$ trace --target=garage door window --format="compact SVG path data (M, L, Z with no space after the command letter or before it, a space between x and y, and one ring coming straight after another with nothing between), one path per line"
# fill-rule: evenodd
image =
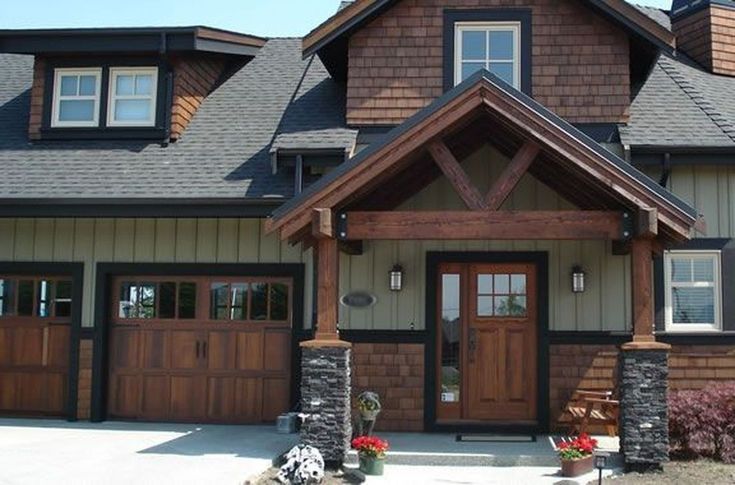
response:
M192 282L163 281L159 282L138 282L126 281L121 283L119 291L119 319L141 319L145 320L160 319L193 319L196 315L196 283Z
M246 321L288 321L289 287L286 283L255 281L244 281L242 282L213 282L210 286L210 319L215 320Z
M65 319L71 317L71 299L72 285L70 280L39 277L23 277L17 278L0 276L0 317L21 317L60 318Z

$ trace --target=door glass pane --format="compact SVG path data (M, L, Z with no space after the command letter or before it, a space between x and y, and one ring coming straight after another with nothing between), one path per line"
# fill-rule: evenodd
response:
M506 274L499 274L494 276L494 294L510 294L510 275Z
M494 299L494 305L493 310L495 316L510 316L509 309L509 296L496 296Z
M499 63L491 62L489 66L489 71L497 76L510 85L514 85L513 63Z
M56 292L54 304L54 313L56 317L71 317L72 291L72 282L67 280L63 280L56 283Z
M178 315L180 319L193 319L196 315L196 297L197 287L195 283L184 282L179 284L178 293Z
M6 279L0 279L0 316L8 316L15 315L15 281Z
M487 44L485 31L462 31L462 60L479 60L484 61L486 58Z
M513 35L513 31L490 31L489 35L490 53L489 58L492 60L513 60L514 56Z
M37 285L37 315L42 318L46 318L52 316L52 306L54 283L46 280L40 280Z
M264 283L251 283L251 314L250 316L251 320L267 320L268 316L268 284Z
M121 318L133 318L136 316L137 286L133 283L126 282L121 284L119 295L119 311L118 316Z
M460 365L461 322L460 317L460 274L443 274L442 279L442 350L441 401L446 403L459 402L460 398L460 384L461 380Z
M516 316L518 317L527 315L527 298L524 296L510 295L508 298L508 316Z
M715 324L715 307L714 288L710 287L704 288L672 288L673 302L673 323L678 324Z
M59 106L59 121L94 121L94 100L61 100Z
M228 284L224 283L212 283L210 289L210 317L214 320L224 320L228 319L228 290L229 292Z
M478 293L483 294L493 294L493 275L485 274L478 274Z
M477 314L481 317L486 317L494 315L493 304L493 296L478 296Z
M483 69L487 66L484 62L480 63L472 62L462 62L462 80L469 78L473 74L478 71Z
M34 300L34 282L27 280L18 281L18 294L17 315L22 316L33 316Z
M511 275L511 293L518 295L522 294L526 294L526 274L517 274L515 275Z
M277 321L284 321L288 319L288 286L280 283L274 283L270 285L270 301L271 313L270 320Z
M231 289L231 311L230 318L233 320L247 320L247 305L248 283L238 283L236 284L232 284Z
M176 282L162 282L159 287L159 318L170 319L176 318Z

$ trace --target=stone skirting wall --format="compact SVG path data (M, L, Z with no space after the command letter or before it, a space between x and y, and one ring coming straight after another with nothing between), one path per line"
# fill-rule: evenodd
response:
M387 344L355 343L353 347L353 355L352 390L353 400L363 391L376 391L380 396L383 409L376 423L376 431L422 431L424 427L424 344ZM352 409L357 409L354 401Z
M80 340L79 353L78 393L77 400L77 418L83 420L89 420L91 411L92 374L93 348L93 341L89 339Z

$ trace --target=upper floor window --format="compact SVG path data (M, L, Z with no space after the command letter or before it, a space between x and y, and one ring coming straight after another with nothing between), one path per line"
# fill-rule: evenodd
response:
M86 68L84 69L56 69L54 79L54 92L52 122L52 127L97 127L99 122L101 73L101 68Z
M665 254L665 305L666 327L667 331L695 331L718 330L722 329L721 296L722 292L721 281L721 257L719 251L672 251Z
M520 22L456 22L455 27L455 86L479 70L486 69L517 89L521 89L520 34L521 27Z
M109 104L107 126L151 126L155 125L156 102L157 68L110 68L110 75Z
M158 67L87 67L83 68L54 68L50 128L101 128L110 127L147 128L156 126L158 78Z

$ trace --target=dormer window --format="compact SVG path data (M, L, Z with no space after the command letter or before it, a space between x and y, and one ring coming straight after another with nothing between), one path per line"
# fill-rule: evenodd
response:
M110 81L107 126L155 126L157 78L157 68L110 68Z
M99 122L101 75L102 71L100 68L87 68L85 69L56 69L54 80L54 95L52 121L52 127L97 127Z
M472 22L457 22L455 26L455 86L479 70L486 69L517 89L520 89L521 71L519 51L521 22L492 22L488 23Z

